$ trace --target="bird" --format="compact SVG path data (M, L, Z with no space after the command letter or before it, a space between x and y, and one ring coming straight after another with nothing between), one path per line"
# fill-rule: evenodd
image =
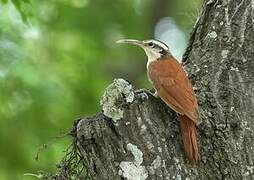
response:
M161 41L153 39L147 40L123 39L116 41L118 43L124 43L136 45L142 48L145 52L147 56L147 73L148 79L154 87L155 91L154 96L161 98L164 103L176 112L179 121L184 151L187 158L187 162L190 164L196 164L199 159L199 150L197 138L197 127L199 123L198 102L192 85L183 67L174 57L171 53L169 48L166 44Z

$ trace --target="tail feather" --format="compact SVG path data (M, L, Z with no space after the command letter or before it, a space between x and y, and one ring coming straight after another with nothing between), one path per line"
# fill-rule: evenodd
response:
M191 164L195 164L198 160L199 159L199 155L197 139L197 132L195 123L189 118L185 115L180 115L178 114L182 136L183 144L186 156Z

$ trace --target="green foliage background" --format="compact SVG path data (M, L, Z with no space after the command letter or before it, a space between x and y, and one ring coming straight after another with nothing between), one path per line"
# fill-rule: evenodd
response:
M54 138L69 131L75 118L92 115L100 110L99 101L105 87L115 78L121 77L127 79L137 87L148 87L145 70L146 58L142 51L131 47L120 47L114 44L116 40L123 37L142 39L153 38L154 24L162 17L171 15L187 36L199 11L200 0L157 0L66 0L44 1L36 0L32 1L26 0L0 0L0 139L0 179L33 179L22 174L27 173L35 173L39 170L54 172L56 168L56 164L64 154L64 151L70 142L69 138ZM50 144L39 155L39 161L35 160L37 152L44 143Z

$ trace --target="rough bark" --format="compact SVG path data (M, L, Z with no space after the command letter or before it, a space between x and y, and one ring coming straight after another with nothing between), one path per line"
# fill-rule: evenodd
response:
M161 100L141 91L135 92L130 84L120 79L116 80L107 89L101 102L103 111L93 117L81 119L75 126L74 131L77 146L90 174L93 179L126 179L130 180L139 179L186 179L254 179L254 109L254 85L253 81L254 75L254 26L254 0L206 0L203 5L201 14L196 23L191 37L189 46L184 56L185 67L196 89L200 107L201 121L199 128L199 140L201 155L200 163L193 167L186 164L179 129L179 125L175 113L166 106Z

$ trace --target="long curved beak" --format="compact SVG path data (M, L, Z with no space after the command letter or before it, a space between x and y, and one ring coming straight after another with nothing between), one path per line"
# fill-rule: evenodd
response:
M124 43L137 45L143 47L144 45L143 41L131 39L122 39L115 42L118 43Z

